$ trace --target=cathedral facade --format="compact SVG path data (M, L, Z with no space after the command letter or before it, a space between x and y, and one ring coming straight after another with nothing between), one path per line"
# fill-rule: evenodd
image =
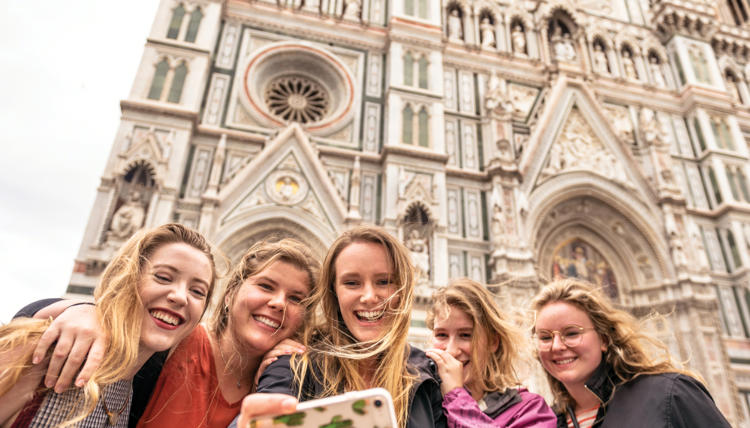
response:
M71 295L89 295L114 251L137 229L175 220L198 229L235 261L256 240L272 235L295 237L307 243L321 256L340 231L359 223L380 224L405 242L419 271L419 307L415 310L412 335L416 343L425 340L424 310L433 289L463 275L492 286L508 308L523 306L545 280L568 276L582 277L602 287L619 305L641 317L655 310L667 316L648 325L678 357L703 376L720 409L734 425L750 424L750 150L750 33L748 0L553 0L161 0L129 98L121 101L122 116L67 291Z

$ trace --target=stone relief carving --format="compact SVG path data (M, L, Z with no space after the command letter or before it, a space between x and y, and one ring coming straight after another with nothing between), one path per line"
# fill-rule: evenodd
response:
M633 134L633 124L631 120L628 108L624 106L610 105L606 105L605 110L609 115L615 132L619 140L628 143L632 143L634 139Z
M579 111L574 108L571 112L561 134L550 150L548 163L541 173L544 178L558 174L563 171L576 170L592 171L608 179L630 188L634 187L628 177L623 166L617 158L604 147L602 143L598 140L590 126Z
M513 105L510 100L510 95L507 82L503 79L500 79L494 71L493 71L490 77L485 94L484 99L485 108L490 112L496 112L500 114L507 113L511 113L513 110Z
M533 105L539 90L535 88L523 85L515 84L508 84L508 89L510 96L510 101L513 107L513 114L517 116L525 118L529 113Z

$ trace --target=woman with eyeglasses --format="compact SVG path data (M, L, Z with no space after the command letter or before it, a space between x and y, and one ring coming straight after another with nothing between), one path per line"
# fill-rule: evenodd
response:
M616 309L603 293L588 283L573 279L565 279L546 285L531 302L535 313L534 337L540 361L545 370L554 398L553 408L558 415L558 427L580 428L597 427L729 427L728 423L716 406L708 391L696 374L679 368L673 363L665 345L644 332L635 318L622 310ZM647 348L662 350L661 355L653 355Z

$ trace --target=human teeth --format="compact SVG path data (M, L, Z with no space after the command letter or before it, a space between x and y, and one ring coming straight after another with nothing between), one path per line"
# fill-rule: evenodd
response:
M365 319L369 321L374 321L382 317L383 313L383 311L357 311L356 313L359 318L361 318Z
M175 316L168 313L161 311L155 310L151 311L151 315L156 318L166 323L171 325L175 325L175 326L179 324L179 318Z
M274 329L280 328L280 324L266 317L260 316L255 316L254 319Z
M556 363L557 364L567 364L572 362L576 359L574 358L568 358L570 359L561 360L557 360Z

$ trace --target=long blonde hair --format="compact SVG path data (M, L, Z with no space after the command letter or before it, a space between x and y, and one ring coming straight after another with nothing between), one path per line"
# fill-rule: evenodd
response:
M520 356L520 348L526 340L518 327L508 320L498 307L491 293L479 283L465 277L452 281L449 285L438 290L433 295L433 303L426 316L426 326L433 331L435 320L447 318L451 310L462 310L473 322L474 327L471 342L472 350L471 363L472 379L483 392L503 391L508 388L520 384L514 368ZM489 350L496 339L499 343L495 352L476 352L482 346Z
M365 389L367 386L360 370L360 361L374 357L379 361L372 379L373 386L383 387L391 393L400 427L405 426L408 415L409 394L417 376L415 371L407 368L407 358L409 354L407 339L413 301L414 271L408 250L398 240L383 229L373 226L359 226L341 234L331 246L324 261L319 282L310 300L313 310L307 311L303 342L311 350L298 360L293 357L292 364L295 375L295 382L301 387L307 371L324 387L323 396L335 395L345 391ZM340 253L348 246L357 242L372 243L382 246L386 253L392 272L392 281L397 287L390 299L393 304L385 304L392 316L383 336L374 342L359 343L348 330L341 314L335 290L336 273L335 263ZM320 368L320 378L315 370L309 370L310 364L314 364Z
M108 349L99 367L83 388L83 397L69 413L70 417L62 426L70 426L82 420L94 410L100 397L102 387L127 378L137 361L144 306L139 291L140 282L148 262L156 250L164 245L172 243L185 243L203 252L211 263L212 276L205 302L210 301L216 279L214 259L209 244L199 233L179 224L171 223L137 233L123 245L104 271L94 292L95 309L101 329L108 335ZM49 324L48 320L36 320L20 318L0 328L0 356L8 356L16 346L28 346L36 343ZM22 375L31 368L31 352L14 356L11 361L0 361L0 378L16 379L13 383L8 383L5 390L0 389L0 396L9 390ZM18 339L25 334L28 340L23 344Z
M673 361L667 347L661 341L645 332L640 323L634 316L620 309L615 308L611 302L600 289L587 282L576 279L569 278L553 282L542 288L532 301L532 308L538 314L546 305L557 302L564 302L572 305L586 313L606 347L603 357L614 373L616 386L621 385L639 376L672 372L682 373L703 381L698 375L682 368L680 364ZM557 411L563 411L566 406L576 404L563 384L546 372L546 375L554 397L554 406ZM648 350L649 346L659 350L661 355L653 355Z

